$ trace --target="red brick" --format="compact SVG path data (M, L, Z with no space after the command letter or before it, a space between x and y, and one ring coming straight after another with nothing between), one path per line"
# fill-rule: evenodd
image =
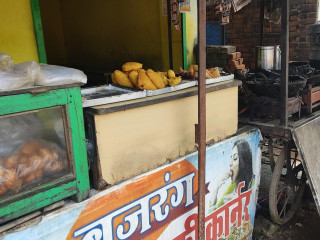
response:
M290 18L290 21L295 21L299 18L298 17L297 15L294 15L290 16L289 20Z
M227 54L228 56L231 60L235 60L237 57L236 56L236 52L234 53Z
M310 25L315 23L315 19L309 19L311 18L307 19L303 19L299 21L299 24L302 25Z
M291 31L296 31L297 30L297 26L290 26L289 29Z
M297 21L291 21L289 24L290 28L292 26L298 26L299 24L299 22Z
M300 13L299 15L299 19L307 19L308 15L307 13Z
M315 12L310 12L312 13L308 13L308 18L313 18L315 21L316 22L317 13Z
M239 65L239 61L237 60L229 60L228 63L229 66L235 66L235 67Z
M313 12L316 8L317 10L317 4L303 4L305 5L301 5L301 12L304 13Z
M245 64L241 64L241 65L236 66L236 69L245 69Z

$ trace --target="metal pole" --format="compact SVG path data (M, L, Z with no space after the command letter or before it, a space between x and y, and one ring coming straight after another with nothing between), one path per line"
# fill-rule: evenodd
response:
M264 28L264 9L265 5L264 0L261 0L260 11L260 27L259 42L260 46L263 46L263 42Z
M169 53L169 59L170 69L173 69L173 59L172 40L172 36L171 13L171 1L169 0L167 0L167 16L168 24L167 22L168 28L168 37Z
M198 34L199 60L198 65L199 63L198 96L198 112L199 136L198 140L199 144L198 153L199 153L198 166L198 191L199 195L198 212L198 234L199 240L205 240L205 170L206 148L206 0L198 0Z
M281 59L282 59L281 64L281 110L282 108L281 115L280 124L286 126L288 123L288 108L287 104L288 96L288 77L289 73L288 69L289 53L289 0L281 0L281 5L282 17L281 24L282 32Z

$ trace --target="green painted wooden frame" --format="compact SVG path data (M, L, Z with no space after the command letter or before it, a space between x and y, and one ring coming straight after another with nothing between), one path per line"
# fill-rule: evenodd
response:
M182 40L183 56L183 67L186 71L189 66L188 65L187 46L187 34L186 17L186 13L182 13Z
M67 118L69 135L71 138L70 145L71 155L74 159L73 169L73 173L67 175L48 183L33 188L0 200L0 224L15 218L36 210L63 199L74 195L76 201L81 201L88 198L90 188L89 181L87 157L85 141L84 124L80 88L75 86L74 88L69 88L49 91L35 95L28 93L1 97L0 106L0 116L34 110L58 106L65 106Z
M40 64L41 63L47 63L47 58L46 54L44 38L42 24L41 16L40 11L39 0L30 0L31 7L33 19L35 35L37 44L38 56Z

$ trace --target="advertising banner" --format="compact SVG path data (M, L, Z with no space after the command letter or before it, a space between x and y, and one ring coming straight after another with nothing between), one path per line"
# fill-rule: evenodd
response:
M22 231L10 234L3 239L14 239L62 239L95 240L134 239L187 240L197 239L198 199L198 154L194 153L172 163L94 195L92 198L82 203L69 205L57 213L46 215L39 224ZM205 225L206 239L214 240L225 239L250 239L253 228L258 187L260 180L260 161L261 153L259 147L260 132L256 130L251 130L208 147L206 151L206 195L205 202L206 212Z

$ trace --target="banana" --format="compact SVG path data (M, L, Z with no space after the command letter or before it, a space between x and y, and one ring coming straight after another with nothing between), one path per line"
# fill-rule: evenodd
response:
M138 86L140 89L151 90L156 90L157 88L153 83L148 77L146 74L145 70L141 69L140 71L139 69L138 78Z
M180 84L182 79L180 78L182 77L172 77L174 78L170 78L168 79L169 83L169 86L173 87L179 85Z
M169 79L170 78L174 78L175 76L175 72L174 71L170 69L170 71L169 69L167 74Z
M169 81L168 83L168 79L166 75L168 73L162 72L158 72L158 74L162 79L166 87L167 85L168 87Z
M133 85L129 79L129 77L124 73L118 70L117 69L114 73L114 78L116 82L117 83L122 86L133 88Z
M129 79L134 86L138 87L138 71L131 71L129 74Z
M136 62L128 62L124 64L123 63L122 69L124 72L128 72L137 70L142 69L143 64Z
M151 69L148 69L146 72L146 74L153 83L157 88L158 89L164 88L165 86L165 84L162 78L155 72Z

